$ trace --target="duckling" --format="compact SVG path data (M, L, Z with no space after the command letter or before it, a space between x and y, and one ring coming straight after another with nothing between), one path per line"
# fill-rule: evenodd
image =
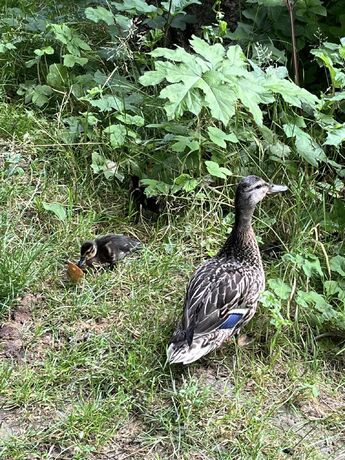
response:
M99 262L103 264L108 263L110 268L112 270L118 260L122 259L136 249L139 249L141 245L140 240L122 235L110 234L88 241L82 244L80 252L80 259L77 264L81 269L85 264L92 268L94 262Z
M145 187L140 186L140 178L137 176L131 176L130 193L130 197L137 211L143 210L148 211L154 214L160 214L163 208L162 204L157 197L150 197L146 196L145 191Z
M256 205L268 195L273 194L287 190L287 186L270 184L256 176L247 176L239 182L235 197L235 223L231 233L217 255L204 262L193 274L187 287L182 320L171 338L167 353L169 362L188 364L193 362L217 348L226 340L239 334L240 330L250 321L256 311L260 293L265 289L265 276L259 249L252 226L252 218Z

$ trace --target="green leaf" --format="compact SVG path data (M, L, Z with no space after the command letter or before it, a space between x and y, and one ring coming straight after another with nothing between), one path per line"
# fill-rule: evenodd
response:
M227 134L225 133L220 129L216 127L209 127L208 129L208 133L211 140L213 142L217 145L223 148L226 148L226 142L224 141L228 141L233 143L237 143L238 139L235 134L231 133L232 134Z
M307 277L310 278L315 274L317 274L321 277L325 276L324 275L319 260L315 255L311 254L303 254L305 255L297 254L292 254L290 253L283 256L283 260L289 261L295 264L300 268L301 268Z
M32 90L31 99L33 103L39 107L41 107L46 104L49 100L49 96L53 95L52 94L52 89L50 86L44 85L36 85Z
M145 194L148 196L153 196L161 194L165 195L169 194L170 189L169 185L161 181L159 181L152 179L141 179L141 183L146 186L145 190Z
M95 8L89 7L85 9L85 14L86 18L96 23L100 22L101 21L105 22L108 25L114 25L115 22L113 13L109 10L103 7L99 6Z
M327 158L323 150L309 134L305 132L294 124L284 124L283 127L285 133L287 137L295 137L295 143L296 149L299 155L309 163L317 168L319 161L327 161Z
M315 107L318 100L316 96L286 79L282 79L280 73L279 74L281 68L273 69L275 68L268 68L266 75L266 79L264 82L264 87L268 89L274 93L280 94L286 102L292 105L297 107L301 107L302 103L306 104L312 107Z
M331 258L330 262L330 266L331 270L341 275L341 276L345 277L345 257L341 256L342 255L338 255L336 256Z
M54 54L54 48L50 46L45 47L40 49L35 49L34 52L37 56L50 55Z
M68 70L61 64L51 64L49 67L49 71L46 78L48 84L54 88L64 88L67 86L69 78Z
M324 145L332 145L338 147L341 143L345 141L345 124L343 124L336 128L332 129L327 129L327 137L325 143L324 141Z
M188 174L181 174L181 175L176 178L175 177L174 183L179 186L183 188L182 189L188 193L189 192L193 191L197 187L199 182L191 176Z
M123 0L121 3L113 2L114 5L118 11L123 11L129 13L129 12L134 13L144 13L142 14L154 13L158 10L157 9L156 7L152 5L148 5L144 0Z
M92 161L91 168L95 174L102 173L106 177L104 178L108 179L115 177L122 182L124 178L124 175L120 173L118 169L118 165L114 162L105 158L105 157L97 152L92 152Z
M231 175L232 174L230 170L224 167L220 167L217 162L211 161L205 161L206 167L209 174L215 177L226 179L226 177Z
M318 312L322 314L325 320L331 320L337 316L336 312L333 308L325 299L322 295L314 291L306 292L299 290L296 297L296 303L302 307L310 310L310 305L314 306Z
M77 64L84 66L88 61L88 59L70 54L65 54L67 55L63 55L64 61L64 66L72 68L73 67Z
M110 140L112 147L117 148L123 146L125 142L126 138L127 131L125 127L123 125L117 124L116 125L112 125L108 127L104 130L104 133L110 134Z
M205 41L193 35L191 42L190 43L195 52L201 55L203 59L205 59L211 63L213 68L217 63L222 61L225 54L225 50L223 46L219 43L212 45L210 45Z
M6 53L7 51L16 49L16 46L14 44L10 43L0 43L0 54Z
M326 295L330 297L335 296L345 304L345 283L331 280L329 281L325 281L324 284L324 288Z
M230 86L222 83L221 75L214 71L207 71L204 75L197 83L197 87L201 89L205 96L205 101L207 106L210 110L213 117L227 125L228 123L235 113L236 102L237 98L236 94Z
M56 202L52 203L43 202L43 205L44 209L48 211L53 213L59 220L63 222L66 221L67 216L66 211L64 206L59 203Z
M272 156L282 159L284 159L289 156L289 155L291 151L290 147L283 143L279 141L275 141L277 142L274 144L269 145L269 150Z
M174 138L177 142L174 143L171 147L173 151L178 152L184 152L187 147L190 153L191 152L196 151L200 149L200 145L199 141L190 136L184 136L180 135L182 136L175 136Z
M124 105L123 101L117 97L109 94L101 96L99 99L94 100L90 100L90 104L94 107L96 107L102 112L112 111L114 110L118 111L123 112L125 108Z
M287 300L288 299L290 295L292 290L290 286L282 281L282 280L278 278L279 279L271 279L268 281L268 285L278 298L285 300Z
M134 125L140 127L144 126L145 121L143 117L138 115L133 116L128 114L118 114L117 113L116 118L125 124L132 125Z

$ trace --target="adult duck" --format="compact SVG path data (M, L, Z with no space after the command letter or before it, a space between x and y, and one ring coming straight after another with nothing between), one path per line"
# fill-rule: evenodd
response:
M190 280L187 289L182 320L179 326L171 338L168 350L168 362L190 364L217 348L226 340L233 336L238 334L243 326L248 323L255 313L259 297L265 286L265 277L259 249L252 226L252 218L256 205L267 196L287 190L287 186L270 184L256 176L247 176L238 183L235 198L235 223L231 233L218 254L208 260L197 269Z

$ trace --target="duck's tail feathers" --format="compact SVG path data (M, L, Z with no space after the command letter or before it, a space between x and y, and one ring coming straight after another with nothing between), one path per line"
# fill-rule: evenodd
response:
M186 341L182 341L175 343L171 343L168 348L167 353L167 358L170 363L176 363L189 364L196 361L207 354L219 347L230 334L228 330L219 330L215 332L198 336L194 336L192 344L190 346Z

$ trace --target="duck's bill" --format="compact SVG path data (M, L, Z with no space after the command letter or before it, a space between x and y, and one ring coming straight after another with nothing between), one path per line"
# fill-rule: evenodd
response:
M273 194L283 192L289 189L288 188L288 187L284 185L282 185L270 184L269 189L267 192L267 194Z
M86 261L85 258L80 258L80 259L77 264L78 267L80 268L84 266Z

